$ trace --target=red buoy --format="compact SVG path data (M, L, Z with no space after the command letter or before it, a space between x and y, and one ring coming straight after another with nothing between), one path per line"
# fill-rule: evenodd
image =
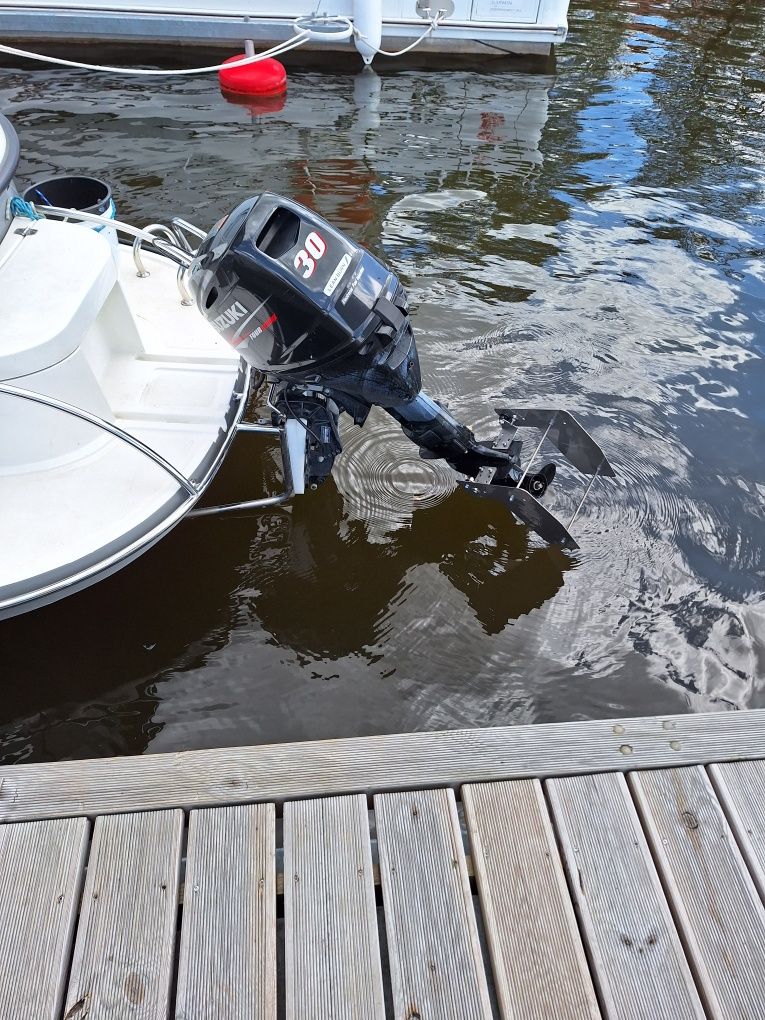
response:
M285 68L280 62L272 58L267 58L258 62L231 68L224 66L218 73L220 86L223 91L238 96L275 96L286 92L287 80ZM224 63L228 64L245 59L247 55L243 53L229 58Z

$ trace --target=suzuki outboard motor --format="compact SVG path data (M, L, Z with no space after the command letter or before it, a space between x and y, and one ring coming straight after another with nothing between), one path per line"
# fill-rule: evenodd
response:
M393 272L317 214L295 202L267 192L242 203L215 226L199 246L186 278L200 310L238 354L271 382L270 404L276 426L286 429L293 440L288 444L293 490L298 493L325 480L341 447L337 418L344 411L362 425L374 404L388 411L426 458L442 458L467 479L462 484L474 494L501 499L511 511L548 541L577 547L568 530L539 501L556 473L553 464L528 472L542 442L524 469L518 427L539 428L575 466L589 476L614 474L601 449L568 412L556 410L498 410L501 427L497 439L488 445L477 441L473 433L422 391L419 361L404 289ZM294 439L296 431L301 439L297 455Z

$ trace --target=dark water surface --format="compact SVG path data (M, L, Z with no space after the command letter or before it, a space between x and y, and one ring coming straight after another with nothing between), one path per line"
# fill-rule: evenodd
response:
M661 3L572 3L570 40L559 52L556 76L457 72L344 76L292 71L285 108L260 118L222 100L212 79L153 82L67 71L0 72L0 103L22 137L21 181L56 169L89 172L112 181L122 217L145 223L181 214L206 227L252 191L280 190L312 205L392 264L409 288L427 389L485 437L493 433L493 404L561 405L574 411L605 448L620 476L596 488L575 529L582 549L574 556L542 548L499 507L456 491L448 468L421 461L393 424L375 415L363 430L349 429L334 481L283 511L186 523L140 561L105 583L50 608L1 625L0 760L7 762L423 729L765 706L765 264L765 60L765 4L725 0ZM216 495L243 498L279 481L269 451L244 439L224 471ZM558 508L572 507L575 496L565 476L554 497Z

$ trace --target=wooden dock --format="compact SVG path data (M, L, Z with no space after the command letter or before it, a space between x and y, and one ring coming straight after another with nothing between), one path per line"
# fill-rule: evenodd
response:
M607 1020L765 1019L765 710L380 737L0 768L0 1020L385 1020Z

